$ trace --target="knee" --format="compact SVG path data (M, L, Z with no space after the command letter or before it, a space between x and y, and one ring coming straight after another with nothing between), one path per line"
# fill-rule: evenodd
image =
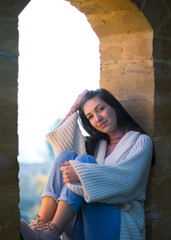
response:
M66 151L62 151L57 157L58 158L59 156L60 159L64 159L71 160L72 158L72 160L76 158L78 156L76 152L72 151L64 150Z
M63 162L75 159L77 156L77 154L73 151L61 151L63 152L59 153L54 162L54 165L60 165L60 167Z
M87 154L81 154L83 155L79 155L76 159L77 161L85 163L97 163L95 158Z

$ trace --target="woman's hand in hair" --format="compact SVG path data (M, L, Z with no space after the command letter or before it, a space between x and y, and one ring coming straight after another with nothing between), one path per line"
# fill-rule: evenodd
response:
M63 162L62 164L66 166L60 168L60 171L64 172L63 173L63 182L66 183L71 183L71 184L75 183L79 183L80 181L80 180L76 172L72 166L70 162Z
M88 90L84 90L81 94L80 93L76 100L74 104L71 108L70 111L76 112L79 108L83 99L85 94Z
M80 106L85 94L88 90L84 90L77 98L74 104L71 108L70 110L66 116L64 120L64 121L69 118L72 114L78 110Z

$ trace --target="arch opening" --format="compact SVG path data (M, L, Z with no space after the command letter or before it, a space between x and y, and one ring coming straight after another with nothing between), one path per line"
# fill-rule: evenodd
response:
M19 50L20 54L19 61L19 95L18 99L19 109L18 121L19 143L19 154L18 158L20 166L20 203L21 217L28 222L38 210L41 199L40 195L46 179L54 157L53 151L45 136L68 112L78 95L85 89L95 89L99 87L100 69L99 44L99 40L87 20L84 14L79 11L69 3L62 0L35 0L30 2L19 16ZM34 200L32 196L36 196Z

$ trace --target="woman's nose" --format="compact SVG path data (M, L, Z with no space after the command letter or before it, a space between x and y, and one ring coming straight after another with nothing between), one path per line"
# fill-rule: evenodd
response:
M95 117L96 122L97 121L101 121L102 120L102 116L100 114L96 114Z

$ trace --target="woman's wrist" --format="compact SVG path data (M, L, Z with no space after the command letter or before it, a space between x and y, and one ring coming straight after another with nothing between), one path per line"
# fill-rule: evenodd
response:
M65 120L69 117L75 112L77 112L77 111L80 107L82 101L85 94L88 90L86 90L80 94L73 105L70 109L69 113L67 114L64 120Z
M79 106L77 105L73 105L70 110L70 112L74 112L73 113L77 111L79 108Z
M71 115L77 111L78 110L76 110L72 108L71 108L67 115L66 115L64 120L68 119Z
M76 112L80 107L85 94L88 90L84 90L77 98L75 102L71 108L70 111Z

